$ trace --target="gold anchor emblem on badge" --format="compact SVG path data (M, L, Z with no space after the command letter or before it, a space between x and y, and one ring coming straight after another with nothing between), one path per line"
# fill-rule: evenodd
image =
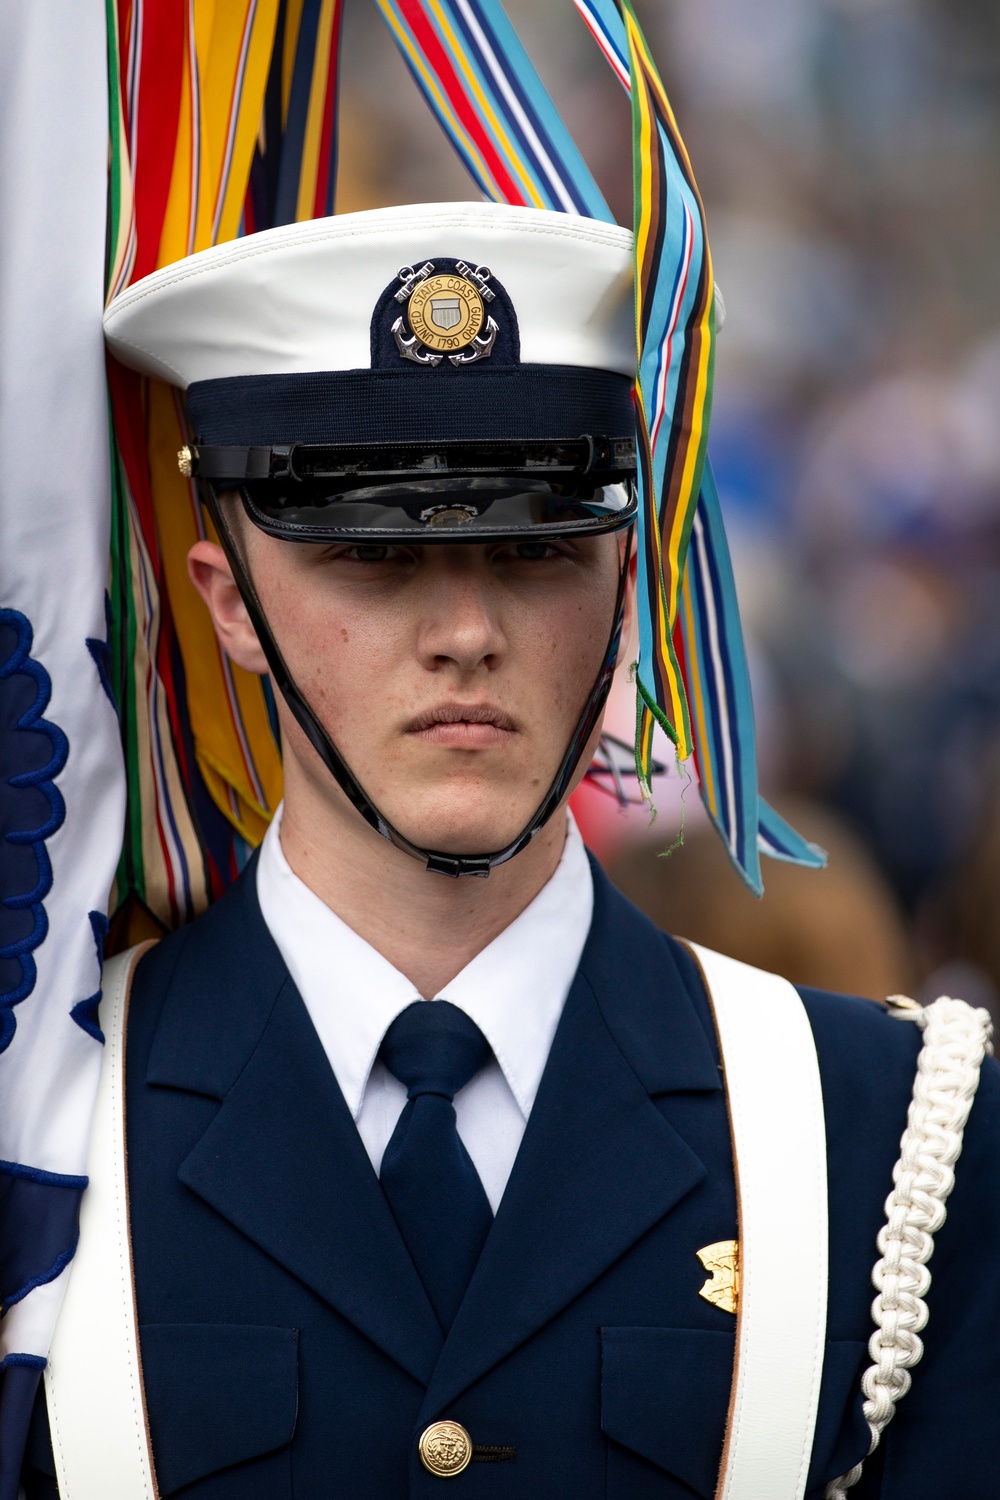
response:
M703 1266L710 1274L710 1278L700 1290L699 1295L724 1311L736 1314L739 1294L739 1255L738 1242L734 1240L713 1243L697 1251L697 1255Z

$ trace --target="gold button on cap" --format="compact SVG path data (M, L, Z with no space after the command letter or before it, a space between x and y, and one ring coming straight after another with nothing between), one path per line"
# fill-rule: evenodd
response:
M471 1461L473 1446L470 1434L459 1424L452 1421L441 1421L429 1425L422 1434L419 1440L418 1450L421 1461L426 1470L438 1477L452 1477L464 1471Z

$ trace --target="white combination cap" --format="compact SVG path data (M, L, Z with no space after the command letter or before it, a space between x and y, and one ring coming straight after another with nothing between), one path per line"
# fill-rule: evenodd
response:
M560 213L482 203L450 203L375 210L280 227L202 252L148 276L115 299L104 317L108 346L126 365L186 389L190 424L198 441L214 444L384 442L432 439L542 439L593 433L620 436L634 432L630 393L635 374L632 235L619 227Z
M184 388L205 380L267 374L358 370L372 364L371 323L376 303L404 266L416 269L444 258L487 267L506 291L517 317L522 362L596 368L635 376L632 233L613 225L560 213L476 202L415 205L340 215L269 230L201 252L145 277L116 298L105 315L105 332L110 350L126 365Z
M184 388L191 441L182 458L186 471L219 487L257 485L245 498L256 524L288 538L313 539L334 529L410 531L462 523L465 535L574 528L582 534L628 523L635 505L626 482L635 474L633 236L617 226L567 214L482 203L448 203L361 212L283 227L210 249L154 273L118 296L104 316L108 346L126 365Z

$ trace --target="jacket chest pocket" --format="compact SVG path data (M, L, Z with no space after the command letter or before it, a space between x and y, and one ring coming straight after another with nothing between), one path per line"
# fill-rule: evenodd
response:
M296 1329L242 1325L154 1324L140 1327L143 1380L159 1495L196 1500L291 1500L291 1448L298 1408L298 1337Z
M682 1500L694 1495L713 1500L725 1431L736 1338L731 1332L659 1328L607 1327L602 1329L602 1427L608 1439L607 1500Z
M713 1500L717 1486L733 1372L736 1332L663 1328L607 1327L602 1329L602 1428L608 1440L607 1500ZM820 1494L824 1485L852 1467L868 1450L868 1430L861 1414L860 1375L868 1356L864 1341L832 1341L827 1343L808 1494Z

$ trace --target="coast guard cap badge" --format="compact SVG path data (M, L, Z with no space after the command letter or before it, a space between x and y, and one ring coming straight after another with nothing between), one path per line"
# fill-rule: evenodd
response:
M391 326L399 357L426 367L437 367L446 359L453 366L468 365L489 357L493 351L500 328L490 309L497 299L489 268L484 266L473 267L460 260L447 267L428 260L418 268L407 265L400 269L392 300L403 308Z

